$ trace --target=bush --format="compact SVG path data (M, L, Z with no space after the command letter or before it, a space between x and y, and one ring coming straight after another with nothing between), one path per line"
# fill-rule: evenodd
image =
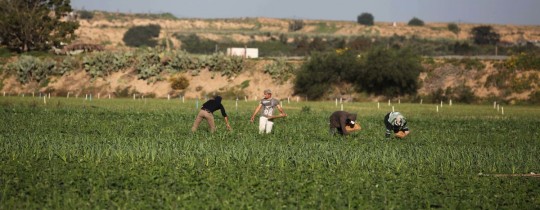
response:
M503 66L511 70L516 70L520 71L529 70L535 70L540 71L540 54L532 53L519 53L521 54L512 55L509 60L508 58L505 62Z
M132 88L133 87L129 86L122 88L119 86L118 86L113 93L115 97L120 98L125 98L132 97L133 94L140 94L136 89L132 89Z
M272 77L273 81L280 83L278 84L282 84L287 81L288 81L290 77L292 77L294 73L294 69L295 69L293 65L289 63L287 63L285 58L280 58L269 64L264 67L264 73L268 74Z
M296 79L294 83L294 90L295 94L307 95L308 98L316 100L322 98L328 94L332 85L344 83L353 83L355 79L353 75L356 75L359 68L359 64L356 53L351 51L346 51L342 53L314 53L302 66L296 76Z
M146 26L135 26L130 28L124 35L123 39L124 43L128 46L135 47L141 47L143 46L154 47L156 46L158 42L156 38L159 37L160 31L160 26L156 24L150 24Z
M149 79L153 77L157 76L164 70L164 66L161 65L161 59L158 54L159 53L153 52L149 52L145 53L139 54L137 59L138 61L137 65L135 66L135 70L137 73L138 79L148 80Z
M383 95L388 97L392 97L409 94L415 94L419 84L418 77L423 68L421 64L421 57L416 53L408 49L391 49L375 48L362 57L362 63L361 70L357 75L356 82L355 82L357 89L373 94L379 95Z
M50 59L41 60L38 58L24 55L19 58L16 62L9 64L7 68L11 73L15 73L17 75L17 79L20 83L25 84L31 81L35 81L40 82L45 80L49 76L58 74L56 68L56 62Z
M457 35L457 33L458 35L461 29L459 28L457 24L453 23L449 23L447 26L447 29L453 33Z
M305 25L303 21L304 20L294 20L289 23L289 31L293 32L296 31L301 30L304 26Z
M429 98L430 98L432 103L437 103L443 101L447 101L448 99L449 98L445 95L445 91L441 88L438 88L438 89L431 93L430 92Z
M424 23L421 19L415 17L411 19L408 23L409 26L422 26L426 25Z
M83 19L88 20L93 19L94 15L94 13L90 11L84 10L80 10L82 11L78 11L79 17L81 19Z
M216 51L216 45L218 44L217 42L212 40L204 39L199 38L196 34L184 35L177 35L176 33L175 37L182 42L182 49L186 51L191 53L202 54L212 53Z
M531 104L540 105L540 90L536 90L538 91L534 91L530 93L529 97L529 101Z
M106 52L97 52L99 53L94 53L90 55L83 58L83 68L92 78L103 77L110 75L112 73L128 67L133 64L131 62L133 55L129 53L122 54L118 53Z
M180 75L176 75L169 78L169 81L173 90L182 90L186 89L189 85L189 80L185 77Z
M363 13L357 17L357 23L361 24L362 25L370 26L374 25L374 18L372 14L368 13Z
M471 31L472 37L475 44L482 45L493 45L499 42L500 40L500 35L494 31L492 27L490 26L478 26L471 29Z
M456 102L466 103L468 104L472 103L476 101L476 97L474 93L470 87L466 86L463 85L463 86L456 87L456 91L454 93L456 97Z

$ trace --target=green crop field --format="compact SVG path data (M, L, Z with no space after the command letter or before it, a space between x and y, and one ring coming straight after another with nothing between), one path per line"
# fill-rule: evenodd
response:
M227 133L219 111L215 113L218 131L212 134L207 131L208 126L204 122L195 134L190 131L197 109L205 101L170 99L119 99L49 98L10 96L0 98L0 209L250 209L427 209L432 208L455 209L540 209L540 107L526 106L504 106L499 111L491 105L445 105L437 110L435 104L381 103L379 109L376 103L343 103L343 110L357 113L362 130L344 138L328 135L328 118L332 112L342 108L334 102L300 102L283 100L283 106L289 117L275 120L274 132L268 135L258 135L257 125L249 122L250 115L257 105L257 101L224 100L233 130ZM404 139L384 139L383 117L392 107L406 116L412 133Z

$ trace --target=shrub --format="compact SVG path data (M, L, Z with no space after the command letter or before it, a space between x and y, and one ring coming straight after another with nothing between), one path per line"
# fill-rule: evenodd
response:
M159 36L160 32L160 26L156 24L150 24L146 26L135 26L129 29L128 30L124 35L123 40L127 46L136 47L146 46L150 47L154 47L156 46L158 42L156 39Z
M264 67L264 73L269 74L272 78L275 81L281 84L284 82L288 81L291 76L293 76L294 70L294 66L286 62L286 59L282 58L280 58L269 64Z
M416 17L412 18L408 23L409 26L423 26L425 25L423 21L420 19Z
M531 104L540 105L540 90L536 90L536 91L531 92L529 96L529 101Z
M449 23L447 26L447 29L453 33L457 35L457 33L458 35L461 29L459 28L457 24L453 23Z
M82 11L78 11L79 17L81 19L83 19L88 20L93 19L94 15L94 13L90 11L84 10L80 10Z
M535 70L539 71L540 69L540 54L532 53L518 53L520 54L512 55L509 60L508 58L505 62L504 65L508 69L521 71L526 70Z
M357 23L363 25L370 26L374 25L374 18L372 14L368 13L363 13L357 17Z
M189 85L189 81L185 76L177 75L169 78L169 81L173 90L182 90L186 89Z
M300 30L304 27L305 23L304 24L303 20L294 20L289 23L289 31L293 32L296 31Z
M294 90L295 94L307 95L310 99L319 99L325 96L334 84L347 83L353 83L355 79L353 75L356 75L359 68L359 64L356 53L350 51L346 51L339 54L334 52L330 53L314 53L302 66L296 76L296 79L294 83Z
M437 103L443 101L447 101L448 99L449 98L445 95L445 91L441 88L438 88L438 89L431 93L430 92L429 98L430 98L432 103Z
M28 56L24 55L19 58L16 62L9 64L7 68L13 73L17 74L17 79L20 83L24 84L33 81L41 82L41 81L46 79L49 75L53 75L57 74L56 69L56 62L50 59L41 60L38 58L32 56Z
M421 64L421 57L416 53L408 49L389 49L377 48L372 50L362 57L362 63L361 70L357 75L356 82L355 82L357 89L368 93L390 97L416 93L419 84L418 77L423 68Z
M327 43L320 37L316 37L315 36L309 45L309 50L310 52L317 51L325 51L327 47Z
M455 98L456 102L466 103L468 104L472 103L476 101L476 97L474 93L470 87L463 85L464 86L460 86L456 87L456 89L454 93L456 97Z
M112 72L116 72L120 70L128 67L132 65L131 60L133 56L131 53L124 53L126 54L107 52L97 52L99 53L94 53L90 55L83 58L83 67L86 72L91 75L92 78L103 77L110 75Z
M212 53L216 51L216 45L218 44L217 42L212 40L204 39L199 38L196 34L184 35L179 35L175 34L175 37L182 42L182 49L188 52L192 53L203 54Z
M475 44L482 45L493 45L499 42L500 38L499 34L495 32L491 26L478 26L471 29L471 31L472 37Z
M113 93L115 96L115 97L119 98L123 97L122 98L130 97L134 94L139 94L139 93L136 89L132 89L132 87L131 86L127 86L123 88L122 88L118 86Z

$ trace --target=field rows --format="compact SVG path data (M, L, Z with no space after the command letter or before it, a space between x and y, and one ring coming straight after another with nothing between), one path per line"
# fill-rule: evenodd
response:
M239 101L224 101L234 131L227 132L220 114L216 112L217 133L210 134L204 122L197 133L191 133L190 129L196 114L196 102L160 99L134 100L130 99L98 100L89 101L78 99L52 98L46 105L40 98L0 97L0 202L0 209L41 208L114 208L137 209L160 208L256 208L319 208L323 209L336 208L398 208L402 209L437 208L483 208L536 209L540 207L540 179L533 177L498 177L493 174L519 174L540 173L540 134L539 107L506 106L504 115L489 106L475 105L443 106L437 113L434 104L393 104L395 109L404 113L413 133L404 140L385 139L382 117L393 108L385 104L377 108L377 103L344 103L344 110L358 113L363 130L345 138L329 136L327 119L332 112L341 109L332 102L294 102L282 104L290 117L277 120L273 134L259 136L256 124L251 124L248 119L258 103Z

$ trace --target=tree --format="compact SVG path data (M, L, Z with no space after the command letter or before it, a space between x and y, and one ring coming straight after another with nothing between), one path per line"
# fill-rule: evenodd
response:
M137 47L146 46L150 47L154 47L156 46L158 42L155 38L159 37L160 31L160 25L154 24L148 24L150 25L142 26L135 26L130 28L124 35L123 40L127 46Z
M323 53L316 52L312 54L308 61L303 64L296 76L294 84L294 90L295 94L305 95L311 99L319 99L324 97L331 89L332 85L340 85L348 83L351 84L354 80L359 64L356 53L351 51L346 51L342 53L329 52Z
M459 35L459 33L461 30L457 24L454 23L450 23L447 25L447 29L453 33L457 35Z
M374 18L372 14L368 13L363 13L357 17L357 23L368 26L370 26L374 25Z
M471 30L472 38L475 44L482 45L493 45L499 42L500 40L500 35L494 31L492 27L490 26L478 26L476 27L475 27Z
M79 14L80 19L90 20L93 19L94 15L95 14L91 11L83 10L81 10L78 12Z
M411 19L408 23L409 26L424 26L424 22L420 19L416 17L415 17Z
M387 49L379 48L375 48L362 57L362 64L360 73L357 76L355 84L360 91L365 91L368 93L390 97L416 93L418 86L418 78L420 73L423 69L420 56L408 49L399 49L399 50L391 48Z
M33 0L29 1L15 0L0 0L0 36L0 42L5 45L10 49L19 52L25 52L35 50L45 50L49 49L53 46L59 46L61 42L70 42L74 37L74 32L80 26L77 22L61 20L72 11L69 0Z

